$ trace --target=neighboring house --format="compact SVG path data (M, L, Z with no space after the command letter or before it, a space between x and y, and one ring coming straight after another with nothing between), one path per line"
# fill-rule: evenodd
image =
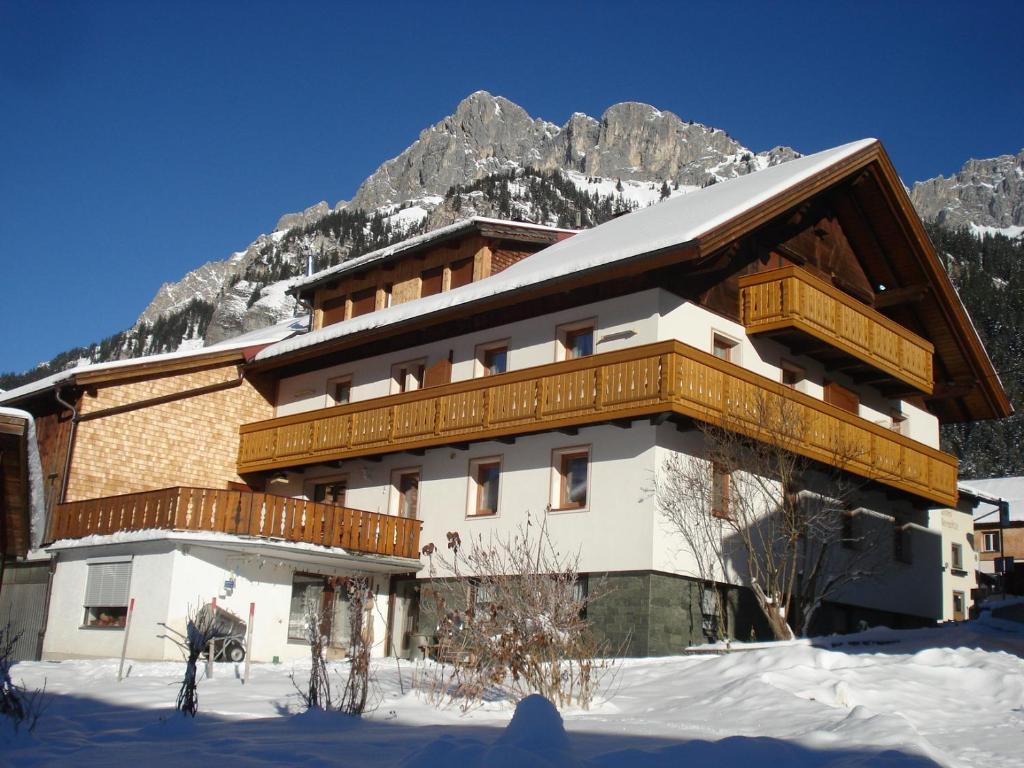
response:
M45 467L52 473L50 549L57 557L45 652L49 657L119 653L128 599L138 599L129 655L161 659L175 652L153 629L162 620L181 630L186 607L215 596L239 614L256 602L254 658L300 656L302 605L312 596L343 618L345 576L371 575L375 588L373 653L410 653L433 628L419 613L420 588L430 575L419 557L421 544L512 537L528 518L544 515L555 547L578 555L583 581L603 579L609 593L588 607L588 617L602 636L632 655L673 653L705 639L709 601L694 563L662 519L650 489L671 456L708 461L701 424L719 424L755 441L779 441L755 416L759 401L781 403L808 427L799 451L820 469L836 465L859 486L848 515L884 532L876 578L846 587L820 610L815 631L845 631L871 622L914 627L944 618L950 558L940 527L929 528L930 509L958 507L957 460L939 449L939 423L1003 417L1012 411L994 370L881 145L872 139L839 147L680 196L580 233L481 217L445 227L297 281L293 291L313 311L311 332L272 343L253 355L210 348L171 362L133 361L117 374L93 372L17 396L37 405ZM737 567L717 587L729 594L727 628L735 638L763 634L763 623ZM728 514L730 477L719 478L716 513ZM202 372L212 376L166 393L162 383ZM332 648L344 653L343 621L331 621Z
M202 349L74 368L0 395L0 399L35 413L46 499L46 537L53 571L42 652L44 658L119 655L131 600L135 600L134 626L127 651L136 658L177 658L172 631L184 632L187 611L212 599L246 619L250 601L261 605L254 624L253 655L260 660L302 652L286 640L298 631L292 621L292 571L314 574L323 583L351 571L351 564L366 558L338 547L313 547L293 530L296 506L245 485L235 467L239 424L273 414L266 384L246 375L245 364L256 351L304 328L304 320L291 322ZM419 561L398 556L371 558L364 571L377 573L415 569ZM317 510L328 523L343 517L337 509Z
M1006 586L1013 594L1024 594L1024 568L1018 564L1024 561L1024 477L1004 477L964 481L960 484L961 490L973 503L973 513L975 546L979 559L979 572L989 577L995 576L997 557L1013 557L1015 565L1007 576ZM1004 502L1008 509L1008 517L1001 521L998 506ZM992 578L993 586L998 589L1002 587Z
M12 652L14 660L36 659L41 646L44 611L48 577L48 560L37 556L35 549L41 543L44 512L40 464L33 417L27 411L0 406L0 629L5 630L14 641Z
M961 621L970 617L974 608L974 598L978 584L977 575L979 556L975 549L975 537L972 513L973 499L961 489L958 508L947 507L931 510L929 528L941 532L942 544L942 580L943 608L942 619L948 621Z

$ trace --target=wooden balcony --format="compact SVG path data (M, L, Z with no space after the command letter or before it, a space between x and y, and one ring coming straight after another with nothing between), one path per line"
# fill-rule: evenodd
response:
M951 456L678 341L665 341L638 347L243 425L240 430L239 471L245 473L301 466L372 455L499 438L669 412L720 425L763 441L778 441L761 416L767 406L800 423L803 434L794 449L814 460L841 465L854 473L947 505L956 503L957 460Z
M421 521L268 494L186 487L171 488L60 504L55 507L49 533L50 541L149 529L214 532L289 542L304 542L345 549L352 552L418 559Z
M792 266L741 277L739 282L741 321L749 334L796 335L823 343L833 354L823 356L823 361L830 365L839 357L846 357L871 369L899 381L927 394L933 392L933 347L931 343L911 332L875 310L798 267ZM814 351L795 344L801 352L814 356Z

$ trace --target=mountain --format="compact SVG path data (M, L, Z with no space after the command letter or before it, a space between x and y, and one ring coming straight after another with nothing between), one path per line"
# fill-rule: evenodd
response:
M1012 237L1024 233L1024 149L1016 155L1004 155L989 159L967 161L958 172L948 177L939 177L915 183L911 191L911 198L922 219L953 229L969 227L978 232L999 231Z
M378 168L360 186L351 202L341 201L332 208L324 200L299 212L281 216L273 233L262 236L226 260L210 262L189 273L181 281L163 284L134 327L181 310L194 297L216 307L204 334L209 343L289 317L295 306L280 287L271 289L272 284L303 273L310 256L318 269L425 230L473 215L503 216L565 226L591 226L620 212L657 202L664 186L669 194L680 194L697 187L747 173L800 156L786 146L754 154L722 130L690 122L646 104L629 102L613 105L598 119L576 112L562 127L532 116L511 101L479 90L462 101L453 114L424 130L410 147Z

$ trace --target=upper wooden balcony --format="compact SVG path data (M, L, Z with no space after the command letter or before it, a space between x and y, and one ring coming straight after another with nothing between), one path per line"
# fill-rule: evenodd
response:
M822 357L827 364L833 362L836 355L849 358L926 394L933 392L933 347L931 343L904 328L879 312L796 266L791 266L741 277L739 282L741 321L749 334L796 335L823 343L833 354ZM798 351L814 356L814 350L805 346Z
M766 407L801 425L799 440L789 440L794 450L810 458L835 465L862 476L947 505L956 503L957 462L956 458L676 340L652 344L303 413L241 426L238 471L246 473L301 466L358 457L499 438L671 412L721 426L770 443L781 439L764 420Z
M418 559L421 521L269 494L185 487L174 487L164 489L58 504L52 515L48 540L72 539L119 532L153 529L223 533L291 542L304 542L345 549L353 552Z

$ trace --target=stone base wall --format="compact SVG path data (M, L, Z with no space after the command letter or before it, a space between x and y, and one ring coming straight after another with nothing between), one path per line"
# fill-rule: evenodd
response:
M589 576L594 601L588 606L588 617L595 631L611 652L631 657L654 656L678 654L688 647L714 641L713 632L705 632L702 608L702 588L698 582L686 577L656 572L631 572ZM744 588L723 586L727 631L730 637L741 640L770 639L770 633L752 594Z

